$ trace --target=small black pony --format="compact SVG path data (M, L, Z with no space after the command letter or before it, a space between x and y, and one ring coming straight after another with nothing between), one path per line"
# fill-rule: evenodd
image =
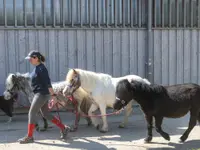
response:
M197 120L200 122L200 86L196 84L181 84L169 86L153 85L148 85L140 82L134 81L130 83L126 79L119 82L116 88L116 101L114 105L114 109L119 110L123 107L127 105L133 98L140 104L141 108L145 115L145 118L147 122L147 126L148 134L146 138L145 137L145 142L150 142L152 139L152 128L153 116L155 119L155 124L156 130L165 140L170 140L169 135L163 131L161 126L164 117L171 118L179 118L185 116L190 110L190 119L188 128L180 138L181 142L184 142L188 138L189 134L196 124Z
M9 115L9 119L8 122L11 122L12 121L13 113L13 107L15 100L17 97L17 95L14 95L11 99L7 100L5 99L3 95L1 95L0 98L0 108L8 117Z
M14 94L10 99L5 99L4 95L1 95L0 98L0 108L9 118L8 123L11 122L12 122L12 120L14 109L14 104L18 97L18 94ZM47 130L48 126L48 124L47 120L43 117L42 118L44 122L44 128L42 129L41 130L38 123L35 124L37 132L38 131L43 131Z

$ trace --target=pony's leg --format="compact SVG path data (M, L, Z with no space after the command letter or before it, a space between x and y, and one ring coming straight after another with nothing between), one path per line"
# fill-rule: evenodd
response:
M90 126L91 126L92 122L90 117L85 117L86 121L87 121L87 125Z
M196 125L198 112L197 111L193 111L193 113L191 110L190 114L190 118L189 125L187 129L180 138L181 141L179 142L184 142L188 137L190 133L194 127Z
M147 137L143 140L147 143L149 143L152 139L152 129L153 117L149 115L145 115L145 118L147 122Z
M200 111L198 115L198 121L200 126Z
M165 139L169 141L170 141L170 137L169 134L163 131L161 125L162 125L163 117L159 116L156 116L155 118L155 122L156 130L159 134L160 133L161 136Z
M87 125L89 126L93 123L92 122L90 117L85 117L83 118L87 121ZM79 113L80 111L80 116L83 115L84 116L85 115L81 110L79 105L78 108ZM80 120L80 119L79 118L79 120Z
M37 122L35 125L36 131L40 131L39 124Z
M8 121L7 122L7 123L11 123L12 121L12 117L9 117Z
M88 112L88 115L91 116L94 114L92 113L98 109L98 106L94 104L92 104ZM99 129L99 119L98 121L96 117L91 117L92 124L98 129Z
M101 129L100 130L101 133L106 133L108 130L107 117L105 116L106 114L106 106L102 105L99 106L101 113L101 115L104 115L102 117L103 125Z
M124 121L120 123L122 124L119 125L119 128L125 128L126 127L128 122L128 118L131 113L133 110L132 106L133 108L132 104L133 106L133 100L131 100L127 105L125 109L125 112Z
M42 116L42 117L44 124L44 129L47 129L48 128L48 124L47 119Z

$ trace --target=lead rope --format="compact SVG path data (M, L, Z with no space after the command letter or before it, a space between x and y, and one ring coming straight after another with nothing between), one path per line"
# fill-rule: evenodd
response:
M80 116L87 117L99 117L108 116L115 115L119 114L121 110L119 110L117 111L103 115L98 114L100 115L90 115L80 114ZM72 102L75 106L75 112L76 116L79 115L77 108L77 101L72 97L74 96L70 97L66 97L71 101L72 101ZM58 104L62 106L62 107L66 107L64 106L59 102L58 102L55 104L54 104L53 99L52 99L50 103L48 104L50 104L49 109L51 109L55 106L53 105L56 105L57 109L57 113L59 109L58 107Z

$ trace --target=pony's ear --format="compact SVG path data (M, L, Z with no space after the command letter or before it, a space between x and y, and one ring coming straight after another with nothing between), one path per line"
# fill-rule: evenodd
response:
M13 73L12 78L12 80L16 80L17 78Z
M125 86L129 92L130 90L131 92L131 84L126 78L124 81Z
M74 68L73 70L76 75L77 73L77 72Z
M17 76L13 74L12 77L12 82L15 83L17 79Z

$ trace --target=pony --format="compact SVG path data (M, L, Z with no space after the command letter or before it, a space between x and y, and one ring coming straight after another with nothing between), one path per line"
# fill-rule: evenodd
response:
M12 95L14 96L10 98L12 99L6 100L2 94L0 97L0 108L9 118L7 122L8 123L12 122L13 113L14 107L14 102L15 102L17 98L17 94L14 94L16 95Z
M12 74L9 74L6 80L6 88L4 92L4 97L7 101L8 100L16 93L20 91L22 91L27 97L31 104L34 94L32 90L30 82L31 82L31 80L29 74L29 73L22 74L18 73L14 74L10 73ZM83 114L84 111L85 113L84 107L80 107L82 103L82 102L87 101L87 106L89 102L92 102L91 97L85 92L80 87L73 95L73 96L78 102L78 109L81 114ZM54 91L57 95L57 100L63 105L61 106L66 106L66 102L68 101L68 98L67 98L62 95L62 91L66 85L67 85L65 81L61 81L59 82L54 82L52 83L52 87ZM41 131L43 131L48 128L48 124L46 119L43 117L42 116L44 123L44 129ZM87 117L85 118L89 126L91 125L91 121L90 118ZM74 130L77 129L77 127L73 127L75 128L70 130L72 131L76 131ZM78 117L78 122L80 119L80 114ZM37 126L38 128L38 125Z
M11 73L7 76L5 84L6 89L5 90L3 94L5 100L10 100L13 96L17 94L21 91L24 93L27 98L29 102L30 103L31 103L33 98L34 94L32 91L31 84L31 79L29 75L29 73L21 74L17 72L16 74ZM38 131L43 131L47 130L48 126L48 124L47 120L43 117L42 117L44 125L44 128L42 129L39 128L39 124L37 123L35 124L37 132Z
M72 96L74 100L76 100L78 103L77 109L79 114L77 120L78 121L77 124L80 120L80 117L83 116L87 116L85 118L87 122L87 124L89 127L92 123L90 118L88 117L87 117L88 112L88 108L93 102L93 100L91 96L80 87L81 88L78 88L76 92L69 96ZM52 84L53 91L58 95L56 96L59 103L63 105L61 106L67 107L66 103L68 100L68 98L62 94L62 90L67 86L67 82L65 81L61 81L57 82L53 82ZM73 127L71 127L70 131L76 131L78 127L78 124Z
M150 83L147 79L134 75L129 75L117 78L114 78L108 74L101 73L97 73L90 71L79 69L70 69L66 77L67 86L64 88L63 93L65 96L73 94L80 87L82 87L87 93L91 94L91 95L95 102L91 106L88 113L90 116L99 108L102 116L103 124L101 128L100 130L100 125L100 124L98 119L94 117L91 118L93 125L103 133L107 132L108 130L108 126L106 114L106 108L108 107L113 108L113 105L115 101L115 92L116 86L119 81L123 79L128 79L129 81L134 80L136 80L142 82L146 84L150 84ZM132 110L133 101L130 101L126 108L125 115L124 119L119 126L119 127L123 128L127 125L128 119L128 117L131 113L133 109Z
M157 132L166 140L170 140L169 134L163 131L162 127L163 117L170 118L180 118L184 116L190 111L190 118L188 127L180 138L180 142L184 142L188 137L190 133L196 124L197 121L200 122L200 86L196 84L190 83L181 84L166 86L158 85L156 84L152 85L148 85L140 82L134 81L130 82L126 79L119 82L116 89L116 101L114 105L114 110L119 110L124 107L133 99L138 102L144 114L147 124L147 137L143 140L147 143L151 142L153 136L152 131L153 117L155 120L155 127Z

